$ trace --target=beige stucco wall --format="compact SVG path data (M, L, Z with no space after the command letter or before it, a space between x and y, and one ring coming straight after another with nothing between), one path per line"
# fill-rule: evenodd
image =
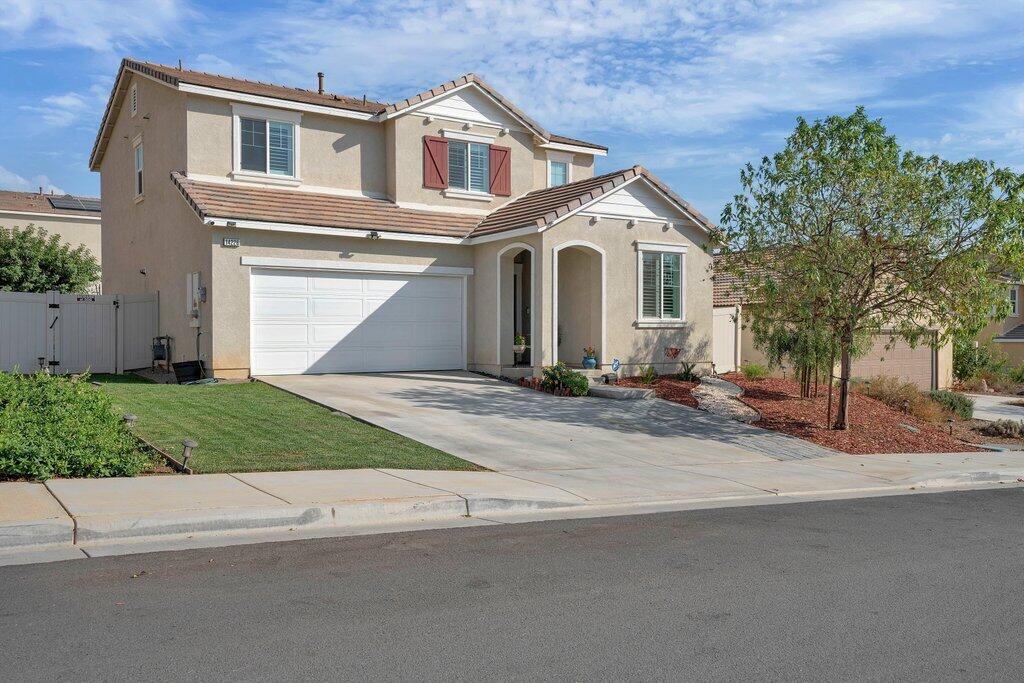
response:
M541 251L542 239L540 233L526 236L490 242L466 248L472 251L474 274L470 281L470 298L475 302L474 315L471 319L470 336L474 341L474 351L470 356L470 368L497 375L501 366L512 362L511 346L513 342L511 319L513 257L520 247L514 245L526 245L534 248L533 283L538 283L546 261ZM535 289L533 312L534 339L543 339L544 317L537 313L540 309L540 286ZM501 316L504 321L499 355L498 332L498 255L502 252L501 278L503 282ZM532 360L539 368L539 357Z
M750 328L750 318L752 306L744 306L743 313L744 322L740 335L740 352L741 364L755 363L769 367L773 376L792 376L792 368L771 367L768 362L764 353L754 345L754 336ZM939 348L935 356L937 381L938 388L942 389L949 388L953 383L953 350L952 342L948 342ZM877 362L880 358L893 356L889 350L882 350L876 355L869 355L859 360L863 361L861 365L874 365L886 366ZM926 346L919 346L913 352L920 353L930 353L930 349ZM885 335L882 345L888 341L889 337ZM839 368L837 363L836 371L838 375ZM853 373L856 377L856 368Z
M390 129L387 135L392 136L395 156L394 177L388 191L390 198L398 202L443 206L476 212L493 210L511 199L534 189L534 154L532 133L513 129L507 134L502 134L490 127L472 126L464 128L462 124L436 119L428 124L426 117L410 114L392 119L384 124ZM489 201L451 197L446 197L443 190L430 189L423 186L423 146L422 139L424 135L440 136L445 129L454 131L494 137L494 145L511 148L511 197L495 197Z
M172 360L177 361L196 359L196 328L190 327L185 309L187 272L200 272L203 280L208 280L210 272L210 231L202 225L170 180L170 171L185 168L187 152L185 144L185 95L145 78L135 77L138 88L139 112L133 119L126 106L121 109L100 168L101 179L103 288L107 294L158 292L160 304L159 332L173 336ZM134 164L132 140L141 132L144 152L144 198L138 202L134 197ZM201 356L208 361L210 357L210 334L201 336ZM201 320L208 326L208 306L203 306Z
M86 217L67 216L67 217L44 214L37 214L29 215L0 211L0 227L9 229L18 228L24 228L30 225L44 229L50 235L59 235L62 242L74 247L84 246L102 263L101 255L102 249L101 224L100 220L90 220Z
M304 185L351 190L373 196L383 196L387 190L384 128L382 124L303 112L299 129L299 177ZM230 102L201 96L188 95L188 172L226 177L233 171L232 106Z
M619 358L624 375L634 375L641 365L654 365L659 373L677 372L683 362L697 363L700 368L710 368L712 336L711 256L700 247L706 240L704 232L691 223L680 218L672 229L660 223L641 221L629 229L625 220L606 218L595 224L588 217L576 215L542 233L544 257L550 258L556 248L578 241L590 243L604 251L606 336L603 349L600 339L589 342L597 347L599 362L608 369L613 358ZM641 328L637 326L637 300L638 274L636 245L638 241L669 244L686 245L688 250L684 258L684 302L686 322L681 326L667 326L659 328ZM552 281L550 263L543 268L542 320L552 320ZM563 326L563 345L568 351L567 363L579 363L582 349L572 349L565 337L567 319L559 309L559 321ZM555 356L550 322L541 340L545 365ZM667 358L665 347L682 349L676 359Z
M249 297L250 267L239 264L241 257L268 257L351 263L407 264L429 266L474 267L473 251L467 247L423 243L246 230L217 229L211 232L212 254L212 280L209 294L213 323L213 369L218 376L233 377L248 375L250 360L249 337L250 332ZM227 236L241 238L241 247L223 247L222 240ZM474 297L468 296L468 329L472 329ZM473 357L473 335L469 334L469 358ZM472 291L474 276L470 276L470 293Z

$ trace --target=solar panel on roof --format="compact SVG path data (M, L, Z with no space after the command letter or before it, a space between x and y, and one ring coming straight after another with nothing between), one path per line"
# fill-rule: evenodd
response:
M90 211L100 212L100 201L92 198L81 198L69 195L64 196L52 196L47 198L50 203L55 209L71 210Z

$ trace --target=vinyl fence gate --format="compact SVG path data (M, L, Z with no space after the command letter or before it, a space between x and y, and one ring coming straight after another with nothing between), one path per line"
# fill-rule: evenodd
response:
M157 293L105 295L73 294L55 292L41 293L0 292L0 371L34 372L42 367L56 373L78 373L88 370L94 373L118 373L151 365L151 341L158 333L158 297Z

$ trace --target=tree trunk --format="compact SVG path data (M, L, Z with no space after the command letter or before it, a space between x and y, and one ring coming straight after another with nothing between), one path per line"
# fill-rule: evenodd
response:
M830 360L828 375L827 391L828 389L827 409L825 424L826 429L830 428L831 422L833 395L835 359L835 354L833 350Z
M841 344L841 358L840 391L837 413L834 429L839 430L844 430L848 429L849 398L849 385L851 373L851 357L852 335L848 335L844 334Z

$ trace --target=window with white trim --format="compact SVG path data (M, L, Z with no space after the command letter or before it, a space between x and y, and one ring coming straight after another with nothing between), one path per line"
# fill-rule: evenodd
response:
M136 116L138 109L138 101L137 84L133 84L130 89L130 94L129 98L130 102L130 113L131 117Z
M489 162L490 152L489 145L481 143L462 141L453 139L448 142L448 184L449 188L485 193L489 192Z
M549 161L548 176L548 187L556 187L568 183L568 163L563 161Z
M240 117L240 170L289 177L295 177L295 128L294 123L246 117Z
M1017 285L1011 285L1008 290L1008 298L1011 305L1011 316L1019 316L1019 310L1018 289Z
M134 184L134 191L135 197L141 197L144 193L144 159L143 146L141 140L135 143L133 151L135 175Z
M638 322L680 322L684 319L683 286L683 258L685 250L676 248L667 248L660 250L655 246L645 246L638 250L639 287L638 296Z

